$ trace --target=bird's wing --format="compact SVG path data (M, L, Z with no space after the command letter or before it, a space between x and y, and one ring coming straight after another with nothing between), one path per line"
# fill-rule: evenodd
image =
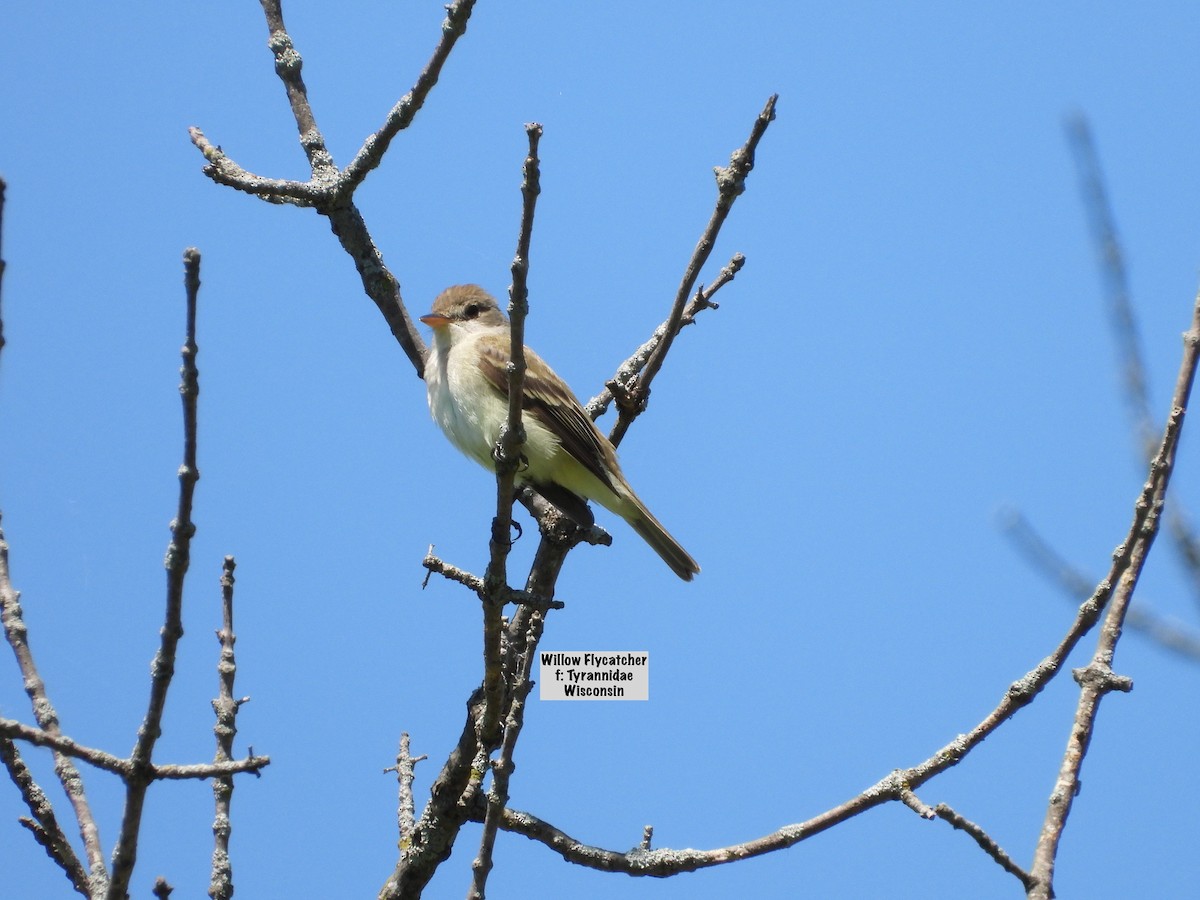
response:
M612 446L598 430L566 383L535 353L527 347L525 351L527 366L523 383L523 412L532 416L554 434L564 448L601 482L616 492L616 488L606 470L619 471ZM506 367L510 359L508 337L479 340L481 370L493 387L507 399L508 393L508 378Z

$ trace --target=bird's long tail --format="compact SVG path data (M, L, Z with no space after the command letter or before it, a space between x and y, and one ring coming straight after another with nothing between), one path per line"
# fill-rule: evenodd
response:
M691 581L700 571L699 565L669 533L636 496L629 496L631 508L627 514L620 512L627 522L673 571L677 576L686 581Z

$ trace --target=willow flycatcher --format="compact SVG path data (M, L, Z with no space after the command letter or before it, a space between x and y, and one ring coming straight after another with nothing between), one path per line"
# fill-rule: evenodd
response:
M517 483L529 483L553 502L564 491L575 497L593 500L624 519L681 579L691 581L700 567L648 510L622 475L612 443L598 430L566 383L534 352L525 347L527 367L523 383L522 418L527 438L521 450L524 463L516 473ZM424 375L432 416L452 443L463 453L494 472L493 450L508 413L508 379L506 367L510 359L510 328L495 299L477 285L459 285L448 288L435 299L432 311L420 320L433 328L433 346L426 360Z

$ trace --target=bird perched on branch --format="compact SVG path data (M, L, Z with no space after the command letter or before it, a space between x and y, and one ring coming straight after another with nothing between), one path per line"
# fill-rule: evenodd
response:
M521 450L524 464L516 472L517 483L529 483L555 504L565 490L571 497L592 500L624 519L681 579L690 581L700 570L697 563L666 530L639 499L622 474L613 445L596 427L566 383L534 352L525 347L526 370L523 382L522 419L527 438ZM508 378L506 367L510 360L510 327L494 298L476 284L449 287L435 299L432 310L420 320L433 328L433 346L426 360L424 375L432 416L452 443L463 453L494 472L493 449L508 415Z

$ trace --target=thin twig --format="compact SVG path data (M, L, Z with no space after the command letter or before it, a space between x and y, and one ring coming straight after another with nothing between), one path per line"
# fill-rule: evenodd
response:
M20 823L30 830L36 840L46 851L48 856L61 868L76 891L85 897L90 897L87 874L57 820L51 803L33 777L12 740L6 737L0 739L0 758L33 818L20 818Z
M441 861L450 854L459 831L469 817L459 800L467 792L471 782L483 775L472 770L472 764L478 747L476 724L481 713L482 688L477 688L468 701L466 718L459 739L436 778L430 792L430 798L419 819L410 830L408 839L400 843L400 858L393 872L380 890L379 900L397 900L401 898L420 897Z
M474 768L480 769L497 742L497 730L505 701L502 649L504 634L503 605L509 593L506 563L511 546L512 514L515 480L525 436L522 420L522 402L526 369L524 327L528 309L528 285L529 257L537 198L540 193L540 163L537 149L544 129L538 124L529 122L526 126L528 150L523 167L521 223L516 252L512 261L509 312L510 336L510 360L507 366L508 388L508 412L494 452L497 480L496 514L492 521L489 564L484 579L487 594L483 603L484 629L484 707L478 726L478 759ZM491 868L496 829L493 822L490 828L485 824L481 837L479 852L472 864L472 882L467 896L480 900L485 896L487 878ZM503 741L508 746L513 706L518 700L510 697ZM500 771L493 765L493 795Z
M963 831L973 838L982 850L1006 871L1018 878L1027 891L1031 885L1031 876L1014 862L1008 854L978 825L962 816L945 803L940 803L933 809L937 816L952 825L955 829Z
M652 382L662 365L682 322L685 306L702 269L712 251L721 228L737 197L744 192L746 179L753 166L758 143L775 117L775 106L779 95L772 95L757 118L745 144L733 152L728 166L714 169L718 190L715 208L686 268L678 289L663 336L649 357L642 372L626 385L630 400L619 406L618 419L608 437L614 446L618 446L631 424L645 408Z
M475 0L457 0L446 6L446 17L442 24L442 38L412 89L394 105L380 129L368 137L354 158L344 171L342 179L343 190L351 190L379 165L393 138L402 130L409 126L422 106L427 96L437 82L444 64L458 39L465 33Z
M214 730L216 741L215 763L227 763L233 759L233 743L237 732L236 719L243 700L235 700L233 692L236 674L235 637L233 626L233 606L236 562L233 556L225 556L220 582L222 593L222 628L216 633L221 647L218 665L219 694L212 704L216 719ZM215 814L213 826L214 840L209 895L214 900L229 900L234 892L229 844L232 828L230 812L234 783L232 776L213 778Z
M486 591L483 579L465 570L446 562L432 552L432 545L422 561L422 566L430 573L440 574L447 579L466 586L482 598Z
M932 819L936 815L934 809L930 807L918 798L914 791L908 788L902 788L899 793L899 799L903 804L914 812L923 819Z
M1059 843L1079 787L1079 776L1093 731L1101 699L1110 691L1131 689L1131 681L1114 674L1111 667L1126 615L1143 566L1157 532L1200 353L1200 296L1198 292L1194 305L1191 326L1184 336L1184 352L1172 400L1172 407L1158 452L1150 465L1150 474L1138 500L1138 516L1143 524L1130 535L1119 576L1091 664L1075 673L1082 689L1056 784L1052 792L1030 874L1035 884L1028 895L1035 900L1046 900L1054 896L1053 877Z
M614 376L606 384L606 388L586 403L584 409L593 420L604 414L616 397L620 397L622 403L632 403L627 386L646 365L651 356L669 330L670 322L669 316L636 351L619 366ZM685 309L678 330L697 322L696 316L705 309L719 309L718 304L711 299L721 288L732 280L745 264L745 255L736 252L709 285L701 287Z
M472 590L482 601L491 598L490 602L498 602L502 598L504 604L517 604L543 610L564 608L566 603L557 600L535 596L524 590L505 589L502 594L489 594L482 578L446 562L433 554L432 547L422 561L422 565L431 573L440 574L447 579L463 585Z
M182 607L184 584L190 560L190 543L195 530L191 517L195 485L199 477L196 459L198 376L196 364L196 307L199 288L200 254L194 247L184 252L186 311L186 338L181 353L182 359L180 392L183 410L183 462L178 472L180 486L176 516L170 526L172 534L164 563L167 573L165 621L160 633L160 645L153 662L149 704L131 756L134 770L126 780L126 798L120 833L113 856L113 870L108 892L109 900L120 900L126 896L136 857L145 796L152 777L151 759L155 745L161 733L161 723L168 691L174 672L177 645L183 634Z
M9 571L8 546L0 529L0 618L6 638L16 657L21 672L25 690L30 699L34 716L42 733L54 738L63 738L58 715L50 699L33 657L18 593L12 587ZM84 846L88 867L89 896L102 895L107 888L109 876L105 865L98 828L90 806L82 777L69 755L55 748L55 771L72 807Z

